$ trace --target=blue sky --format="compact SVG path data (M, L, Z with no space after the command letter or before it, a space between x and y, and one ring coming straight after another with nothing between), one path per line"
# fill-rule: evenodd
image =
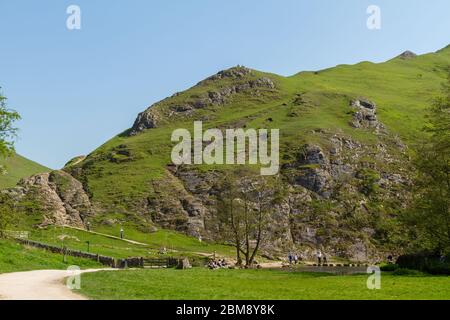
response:
M342 0L189 0L121 0L39 0L0 0L0 85L9 100L9 106L19 111L23 118L18 124L21 133L16 145L17 152L52 168L60 168L72 157L88 153L115 135L130 127L137 114L153 103L178 91L184 90L217 71L239 64L253 68L285 75L290 75L303 70L317 70L343 63L354 63L364 60L379 62L389 59L408 49L418 53L434 51L450 44L450 2L446 0ZM82 30L69 31L66 27L66 9L71 3L81 7ZM370 30L366 27L367 7L373 3L381 8L381 30Z

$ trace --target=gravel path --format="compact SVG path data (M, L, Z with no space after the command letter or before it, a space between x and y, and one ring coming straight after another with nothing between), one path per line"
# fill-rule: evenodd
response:
M86 298L71 291L66 285L64 279L74 274L64 270L39 270L35 271L0 274L0 300L84 300ZM109 269L90 269L88 270L81 270L80 273L93 272Z

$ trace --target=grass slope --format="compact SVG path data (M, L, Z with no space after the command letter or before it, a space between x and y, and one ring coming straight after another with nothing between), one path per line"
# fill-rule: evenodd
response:
M7 173L4 175L0 175L0 189L14 187L20 179L36 174L50 171L50 169L43 166L35 162L17 154L15 154L10 157L6 159L0 159L0 165L5 167Z
M109 238L102 235L95 234L80 230L56 226L43 229L35 229L31 231L30 239L53 245L60 246L64 245L69 248L83 251L87 251L87 241L89 241L89 249L91 253L99 254L118 258L159 256L159 250L165 247L168 251L167 256L188 256L200 253L205 254L212 254L215 252L221 255L232 256L234 252L232 247L204 242L200 242L196 239L170 230L161 230L151 233L141 233L138 231L130 229L126 229L126 238L146 244L146 245L135 244L117 239ZM119 230L106 229L102 231L119 236Z
M119 272L102 272L82 275L82 286L81 293L93 299L183 299L203 300L218 299L237 300L248 299L261 300L268 299L272 300L283 299L295 300L312 299L374 299L450 299L449 277L423 276L398 276L382 273L381 290L368 290L366 284L368 275L358 275L340 276L268 270L212 270L195 268L188 270L163 269L155 270L134 270Z
M95 268L102 267L102 265L96 262L91 260L72 257L67 257L67 262L64 264L62 255L51 253L40 249L24 246L9 240L0 239L0 273L14 272L47 269L65 269L72 265L76 265L82 268Z

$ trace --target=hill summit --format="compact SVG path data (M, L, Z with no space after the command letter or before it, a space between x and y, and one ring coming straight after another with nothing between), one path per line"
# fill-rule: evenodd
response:
M404 52L398 56L399 58L404 59L411 59L417 57L417 56L418 55L413 52L408 50Z

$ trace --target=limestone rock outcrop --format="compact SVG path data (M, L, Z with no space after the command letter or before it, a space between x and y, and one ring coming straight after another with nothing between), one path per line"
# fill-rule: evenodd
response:
M350 104L354 111L353 118L351 122L351 125L356 128L373 128L378 131L385 128L378 120L377 117L377 105L373 102L366 99L355 99L357 100L352 100Z
M146 110L138 115L131 129L129 134L131 135L135 135L140 132L146 129L156 128L161 117L157 111L151 107Z
M20 201L25 196L33 193L39 202L45 210L41 226L50 225L68 225L76 227L85 228L84 219L92 214L93 210L88 196L84 190L82 184L69 174L63 171L51 171L53 172L35 175L20 181L17 187L7 191L16 201Z

